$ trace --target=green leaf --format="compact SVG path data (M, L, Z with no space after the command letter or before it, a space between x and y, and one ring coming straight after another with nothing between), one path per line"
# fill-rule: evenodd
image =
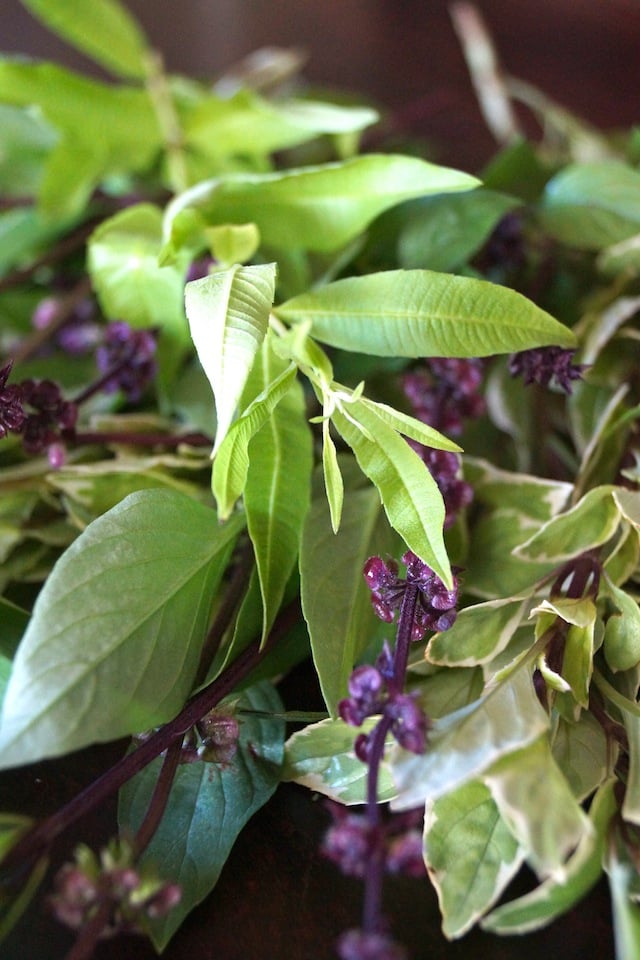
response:
M402 435L428 447L456 452L461 452L461 448L455 443L426 423L393 408L386 404L373 401L363 396L359 404L372 411L390 427Z
M296 367L291 363L255 397L243 413L232 425L219 447L214 459L212 477L212 488L218 507L219 516L225 520L230 514L237 500L244 491L249 465L249 445L252 439L266 423L276 407L290 390L296 374Z
M567 782L552 756L547 734L494 764L483 776L502 816L521 846L529 864L541 878L549 876L561 882L566 881L568 856L585 836L592 833L591 825L570 790Z
M328 419L323 422L323 438L322 459L325 490L330 512L331 527L334 534L338 532L341 522L344 499L344 485L338 462L337 451L330 432L330 423Z
M286 781L294 781L316 792L348 805L362 803L366 800L367 778L367 766L355 756L353 746L356 736L360 733L371 732L378 718L368 718L360 728L353 728L337 717L309 725L292 735L285 744L285 757L282 779ZM380 802L388 802L396 793L387 765L382 761L378 786L378 798Z
M313 462L312 437L305 419L305 402L301 385L294 379L287 392L273 410L271 415L250 441L248 451L249 465L244 493L244 504L249 534L253 544L263 604L262 642L265 642L283 598L285 588L298 557L304 519L309 506L311 477ZM268 341L256 359L262 391L288 368L270 349Z
M444 519L444 506L441 495L434 480L422 461L403 438L398 435L375 410L357 400L348 404L350 417L356 418L357 424L336 410L331 419L342 436L352 449L361 469L377 488L390 523L411 550L427 563L445 583L451 584L451 573L442 534Z
M139 204L123 210L102 222L92 235L88 245L88 267L94 289L106 318L125 321L135 328L159 328L161 334L158 350L161 377L165 386L174 379L177 370L191 343L184 308L184 286L187 263L185 258L170 266L160 267L157 262L161 243L162 215L160 209L150 204Z
M300 555L301 599L303 612L308 627L315 667L326 704L332 714L336 713L338 701L346 695L348 677L367 644L367 639L374 626L370 597L362 572L365 561L372 555L385 552L390 545L389 529L381 520L380 502L376 491L369 487L363 489L346 489L343 521L337 533L333 534L326 498L322 495L314 498L304 525Z
M601 725L589 711L581 711L578 722L568 722L564 717L558 717L552 737L552 750L555 761L565 776L574 796L582 803L606 778L609 760L609 747L606 735Z
M425 270L394 270L358 277L348 277L290 299L276 308L275 315L290 323L311 322L311 333L317 339L340 349L387 357L478 357L527 349L548 344L570 347L575 343L574 334L520 294L510 289L486 281L437 273Z
M268 101L251 90L243 89L228 97L208 96L189 112L184 123L185 144L206 156L218 159L235 155L264 157L274 152L302 144L322 134L336 134L360 131L375 122L378 116L374 110L364 107L346 107L309 100Z
M606 619L603 645L605 658L610 669L614 671L631 669L640 662L640 608L636 599L610 582L606 582L606 593L611 598L615 611Z
M276 264L244 266L237 265L214 273L186 285L186 309L192 336L200 361L212 387L215 399L218 424L214 449L215 454L229 429L256 355L266 334L275 288Z
M424 755L414 755L397 748L391 759L392 774L398 790L398 799L393 803L396 809L407 809L419 805L427 798L434 800L481 776L496 762L534 742L548 729L548 717L537 699L531 678L526 669L518 669L504 682L489 690L477 701L446 716L434 721L429 738L429 749Z
M0 708L1 708L12 671L12 662L16 650L29 622L29 613L12 603L4 597L0 597Z
M469 606L460 611L454 624L449 630L436 634L431 638L427 650L427 658L433 663L450 666L474 666L489 662L506 647L522 620L526 618L528 602L521 598L506 598Z
M484 189L457 194L444 194L415 201L385 216L400 221L397 239L397 261L399 266L408 269L428 269L436 271L451 272L469 260L482 245L504 214L520 205L520 200Z
M59 559L39 596L30 622L15 659L0 726L1 767L23 764L150 728L171 718L182 706L192 684L209 619L213 595L243 521L239 517L220 527L213 512L178 492L153 490L134 494L90 525Z
M551 519L540 527L537 532L514 550L514 555L536 562L559 562L570 559L581 553L604 543L615 533L620 521L620 516L616 503L611 495L613 490L612 486L601 486L591 490L581 498L579 502L569 510Z
M23 4L55 33L75 46L104 67L119 75L139 79L144 78L147 47L144 35L128 10L116 0L94 0L89 4L80 0L23 0Z
M286 249L302 248L325 252L337 250L356 237L382 211L408 198L445 191L468 190L479 182L469 175L407 156L370 154L345 161L263 174L233 174L199 184L177 197L168 207L164 234L168 241L174 240L172 225L177 216L187 208L196 207L209 224L255 222L265 244Z
M519 472L500 469L484 459L464 456L464 470L465 478L474 488L474 499L495 508L516 510L527 517L544 522L564 510L573 490L572 483L551 480Z
M525 934L544 926L570 909L585 896L598 879L602 871L602 859L605 848L608 825L616 809L613 780L604 784L593 799L589 814L594 829L584 834L575 851L566 863L564 878L560 881L551 876L530 893L498 907L482 921L483 929L499 934Z
M40 117L27 110L1 104L0 109L0 190L5 196L22 197L36 194L41 180L45 162L57 139L55 131Z
M569 165L548 182L539 209L539 214L543 227L557 239L576 248L598 250L626 239L637 233L640 223L640 172L617 161L605 161L597 163Z
M142 861L153 863L161 875L179 884L182 892L182 900L165 918L150 922L151 937L157 949L162 951L186 916L213 888L238 835L249 819L273 794L279 781L283 754L284 722L267 714L281 714L283 709L279 696L270 683L263 682L245 690L232 701L240 712L240 734L237 752L228 765L198 762L179 766L166 809L160 825L143 855ZM135 833L144 819L163 762L159 758L148 766L121 790L119 806L120 827Z
M214 227L206 228L205 233L212 256L222 267L229 267L237 263L243 264L252 258L259 247L260 237L256 225L251 223L237 225L229 224Z
M47 858L40 858L26 874L26 879L22 874L22 885L18 893L14 895L10 883L4 891L0 886L0 943L4 940L26 910L43 880L47 870L48 862ZM20 815L7 813L0 813L0 865L3 858L20 839L34 824L31 819Z
M473 781L435 801L427 801L425 813L425 860L431 881L437 891L443 922L443 932L448 939L462 937L493 904L520 867L523 857L517 843L504 823L487 787L479 781Z
M53 64L25 62L17 59L3 58L0 62L0 101L26 107L38 107L46 121L61 135L61 139L48 160L40 194L41 208L51 217L69 216L79 212L91 190L109 173L142 171L148 168L163 145L160 130L150 99L145 91L130 86L105 84L80 76Z
M612 903L616 960L629 960L637 955L640 942L640 908L634 895L634 887L637 881L637 872L636 867L613 849L605 860L605 868L609 878L609 885Z
M555 563L534 563L514 553L515 549L540 528L540 524L514 510L504 509L482 516L474 526L465 565L465 589L474 595L489 599L499 599L516 596L531 589L537 581L553 569Z

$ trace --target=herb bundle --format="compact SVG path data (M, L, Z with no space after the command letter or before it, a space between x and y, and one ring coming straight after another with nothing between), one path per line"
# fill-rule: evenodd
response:
M639 883L640 547L638 328L640 301L640 156L637 132L605 138L522 84L504 84L499 96L522 99L545 120L547 135L538 145L512 135L480 178L406 154L360 149L378 117L373 108L250 85L229 91L168 73L135 22L117 1L23 0L29 10L113 75L107 83L46 63L0 58L0 699L0 767L17 768L103 742L131 738L124 757L69 803L37 823L12 810L0 816L0 933L9 933L35 896L75 933L66 960L89 958L100 937L143 930L161 952L192 908L211 892L240 830L285 780L327 796L332 816L322 852L363 886L363 918L335 944L341 960L399 960L407 955L384 903L384 873L429 876L438 893L445 936L458 939L476 924L497 934L531 932L574 906L604 872L609 879L618 956L640 951ZM105 849L78 846L52 878L48 860L80 817L118 791L119 820ZM283 705L280 681L304 661L315 671L326 709L319 717L305 702ZM529 893L510 898L509 883L526 863L538 880Z

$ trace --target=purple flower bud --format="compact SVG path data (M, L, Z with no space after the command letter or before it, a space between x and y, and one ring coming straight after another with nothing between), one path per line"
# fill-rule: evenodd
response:
M37 305L32 315L32 325L38 330L46 329L55 320L60 308L60 303L58 299L54 297L44 297Z
M426 869L424 859L422 834L417 830L409 830L391 839L387 848L386 867L390 873L401 874L415 878L420 878L426 876Z
M386 934L366 931L359 929L351 929L342 934L337 944L337 950L340 960L407 960L407 953L403 947Z
M398 567L394 560L383 561L381 557L373 556L366 561L363 568L363 574L370 590L375 591L393 586L396 582L398 571Z
M158 919L167 915L182 899L182 892L181 887L177 884L167 883L147 902L145 910L146 915L151 919Z
M12 368L12 362L10 362L0 369L0 439L4 438L9 432L20 432L26 416L24 409L24 398L22 388L18 385L6 385Z
M375 843L375 838L365 817L354 814L336 814L336 821L327 831L322 841L321 850L324 856L336 863L345 875L361 877L365 875L368 861Z
M393 720L391 731L398 742L403 748L417 754L424 753L426 749L428 725L428 720L424 712L411 695L398 694L385 705L385 715Z

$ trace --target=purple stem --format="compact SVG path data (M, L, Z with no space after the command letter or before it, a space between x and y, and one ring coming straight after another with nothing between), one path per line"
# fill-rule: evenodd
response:
M384 715L372 732L368 757L366 816L375 841L366 867L362 926L367 933L379 932L385 864L385 852L384 833L380 823L380 810L378 800L378 785L380 768L384 755L386 736L394 721ZM399 614L394 653L394 667L393 684L398 692L404 688L409 651L419 592L418 586L407 583Z
M75 446L97 444L125 444L133 446L155 446L176 447L183 443L198 447L212 446L213 442L211 438L201 432L194 432L174 435L162 432L148 433L128 431L99 432L82 431L72 434L72 441Z

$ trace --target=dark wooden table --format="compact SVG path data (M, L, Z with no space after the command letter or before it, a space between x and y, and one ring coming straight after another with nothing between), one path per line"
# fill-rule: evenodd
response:
M214 3L183 0L129 0L155 42L164 51L169 68L212 77L255 48L265 44L301 47L309 54L306 75L312 83L363 92L403 119L408 133L426 138L434 159L477 171L494 148L480 116L444 0L218 0ZM358 923L361 890L318 856L317 844L327 819L321 802L301 788L284 784L269 804L255 816L238 841L213 895L194 911L163 956L173 960L330 960L335 937L345 928ZM478 4L490 26L506 68L601 127L627 126L640 119L640 5L634 0L482 0ZM551 960L605 960L613 955L608 896L602 885L576 911L540 934L505 941L474 932L458 943L447 944L440 935L437 902L426 882L390 882L387 903L398 936L409 946L413 960L467 960L526 960L543 956ZM120 747L109 746L0 777L0 808L44 817L119 754ZM16 0L4 0L0 6L0 47L63 60L74 67L87 65L35 24ZM0 951L1 960L62 960L72 939L40 911L33 911ZM145 941L117 939L99 946L96 960L146 960L156 955ZM79 824L70 840L98 844L113 832L113 803Z

